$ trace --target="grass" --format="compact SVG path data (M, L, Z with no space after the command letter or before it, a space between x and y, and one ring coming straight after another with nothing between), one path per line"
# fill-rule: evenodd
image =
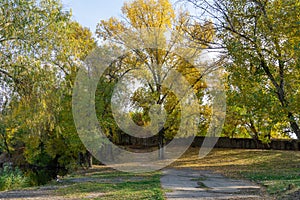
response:
M62 187L56 191L56 195L72 198L74 197L84 199L101 199L105 200L126 199L134 200L145 199L162 200L164 199L163 194L160 183L160 173L156 172L154 173L134 174L116 171L112 169L98 166L93 170L89 170L85 172L81 173L80 172L69 177L64 179L66 181L70 183L64 187ZM71 181L75 179L85 178L88 177L85 181L75 183Z
M258 183L264 186L269 194L276 196L279 196L294 190L300 190L300 152L294 151L257 150L224 149L214 149L209 155L202 159L198 159L199 148L190 148L179 160L172 164L173 167L190 167L205 170L210 170L221 173L227 176L235 178L244 178Z
M255 150L225 149L214 149L209 155L202 159L198 158L199 148L190 148L184 155L170 166L180 168L188 167L203 170L210 170L217 173L221 173L229 177L247 179L258 183L265 186L267 192L272 195L281 198L282 196L291 192L300 190L300 151ZM63 178L63 183L58 183L54 181L48 184L49 187L56 186L52 194L61 197L85 199L99 199L106 200L125 199L132 200L143 199L164 200L163 190L160 183L160 172L137 174L120 172L104 166L94 166L94 169L78 171ZM203 182L206 177L201 177L192 180L197 181L199 188L207 188ZM2 180L8 180L7 178ZM36 188L32 188L34 191Z

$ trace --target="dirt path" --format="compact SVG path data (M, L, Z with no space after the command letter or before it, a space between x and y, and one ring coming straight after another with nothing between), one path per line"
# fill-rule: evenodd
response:
M165 194L167 200L197 200L234 199L260 200L271 199L264 196L261 188L257 185L247 181L230 179L219 174L216 174L209 171L201 171L187 168L185 169L164 169L161 179L161 183L166 192ZM75 178L69 178L56 185L45 186L23 190L0 192L0 200L52 200L69 200L102 198L100 197L106 194L98 192L89 192L84 197L72 196L59 196L56 191L61 188L70 186L70 184L82 183L87 182L116 183L125 182L129 178L130 180L135 181L139 179L138 177L127 177L126 180L119 177L103 179L101 178L91 177L87 175L84 176Z
M70 184L74 183L95 182L108 182L108 180L96 178L82 177L80 178L71 178L66 181L63 180L59 185L42 186L34 188L25 189L21 190L7 191L0 192L0 200L79 200L83 198L75 198L63 196L59 196L55 191L61 188L70 186ZM86 199L91 199L98 198L104 195L103 193L90 192L85 198ZM123 180L114 179L109 181L112 182L116 183L121 181Z
M62 197L56 196L53 194L55 190L56 190L60 187L64 187L62 186L44 186L46 187L34 188L36 189L20 190L10 191L0 192L0 200L44 200L59 200L64 198Z
M62 188L71 186L72 184L83 183L113 183L113 184L117 183L121 183L127 181L140 181L144 178L136 177L128 177L125 179L120 177L110 178L101 178L91 177L88 175L80 177L74 178L70 178L62 179L61 182L56 185L42 186L33 188L23 189L24 190L4 191L0 192L0 200L67 200L98 199L102 197L106 194L105 193L97 192L89 192L83 197L62 196L58 195L56 191Z
M161 178L162 187L166 190L166 196L167 200L211 200L220 199L224 200L227 199L261 200L270 199L269 197L265 197L262 192L260 186L250 182L242 180L236 180L225 177L219 174L216 174L209 171L204 171L189 169L165 169Z

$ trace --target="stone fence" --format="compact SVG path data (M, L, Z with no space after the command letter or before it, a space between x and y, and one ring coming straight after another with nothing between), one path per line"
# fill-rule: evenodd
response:
M215 146L215 148L227 148L236 149L234 148L243 149L263 149L284 150L300 150L300 140L271 140L271 142L267 144L253 139L237 138L220 137L217 142ZM158 146L158 140L157 136L155 136L148 138L136 138L126 134L122 134L119 140L120 141L115 144L126 146L131 146L134 148L146 148ZM205 138L206 137L196 137L193 142L192 145L194 147L201 147ZM216 138L211 138L213 140Z
M235 149L233 148L246 149L264 149L283 150L300 150L300 140L271 140L271 142L267 144L253 139L237 138L233 138L221 137L222 138L219 138L217 144L216 142L215 148L230 148ZM205 137L196 137L192 145L193 146L197 147L202 146L203 141Z

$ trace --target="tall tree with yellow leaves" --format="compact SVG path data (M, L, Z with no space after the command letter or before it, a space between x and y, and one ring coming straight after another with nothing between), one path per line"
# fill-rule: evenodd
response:
M199 59L202 49L207 47L204 45L199 45L195 49L194 37L211 40L214 34L211 23L200 24L189 19L187 11L180 10L178 11L174 10L169 0L136 0L124 4L122 11L124 18L120 20L113 17L107 20L103 20L99 23L96 31L98 38L102 39L111 47L115 46L124 51L123 55L118 58L115 65L111 65L110 71L118 72L109 77L117 81L126 75L129 79L138 81L138 87L131 97L131 103L130 107L143 115L141 124L147 125L151 124L150 116L152 111L153 105L158 105L159 108L166 111L166 120L162 128L158 132L159 140L160 158L163 158L163 148L166 137L172 138L179 129L181 119L188 116L183 116L180 105L182 99L176 95L176 90L180 89L180 79L173 80L173 83L178 82L169 88L163 83L168 81L173 76L175 71L182 75L187 82L191 90L198 98L198 103L201 104L206 84L202 77L208 68L201 68ZM187 126L191 128L199 125L197 122L193 121ZM184 135L188 136L190 130L186 129ZM190 110L190 115L193 115L193 110ZM118 70L111 70L113 68Z

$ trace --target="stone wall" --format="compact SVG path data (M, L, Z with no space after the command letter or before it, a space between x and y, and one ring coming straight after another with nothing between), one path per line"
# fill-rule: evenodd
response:
M244 149L263 149L286 150L300 150L300 140L272 140L271 143L267 144L262 143L262 142L251 139L238 138L234 138L220 137L217 142L215 146L215 148L228 148L235 149L233 148ZM158 140L157 136L155 136L148 138L136 138L126 134L122 134L117 143L119 145L128 146L132 146L138 148L146 148L153 147L157 146L158 142ZM202 145L205 138L206 137L195 137L194 142L193 141L192 146L197 147L203 146ZM217 138L211 138L213 140Z
M230 148L235 149L233 148L246 149L264 149L283 150L300 150L300 140L272 140L271 143L267 144L261 142L253 139L235 138L230 138L223 137L219 138L217 143L214 148ZM202 146L203 141L205 137L196 137L192 145L193 146L198 147Z

